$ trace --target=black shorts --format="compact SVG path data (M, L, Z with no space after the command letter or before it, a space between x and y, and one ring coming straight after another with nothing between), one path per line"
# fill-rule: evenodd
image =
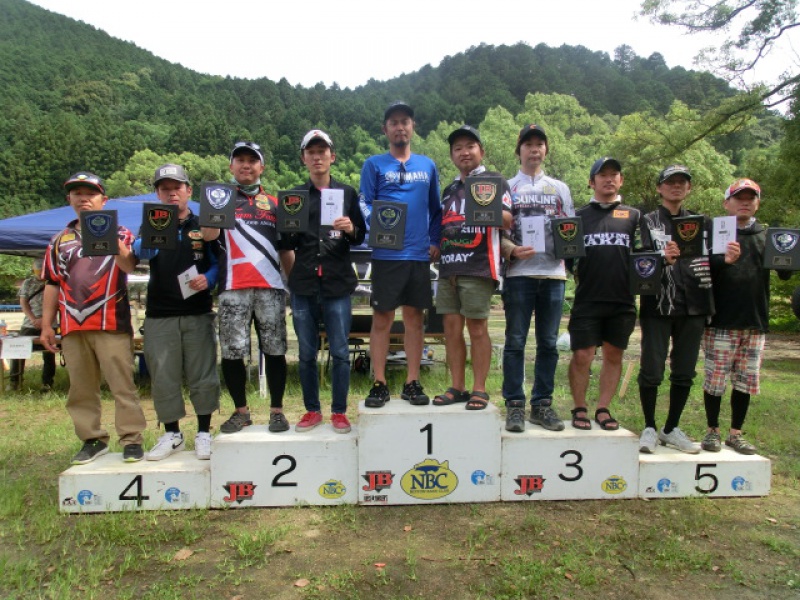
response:
M636 311L634 306L626 304L595 302L588 302L573 306L568 326L570 337L570 346L573 351L586 348L601 346L605 342L623 350L627 348L629 339L634 329L636 320Z
M370 303L374 310L382 312L392 311L401 306L409 306L422 309L432 308L432 295L429 262L418 261L372 260L372 291Z

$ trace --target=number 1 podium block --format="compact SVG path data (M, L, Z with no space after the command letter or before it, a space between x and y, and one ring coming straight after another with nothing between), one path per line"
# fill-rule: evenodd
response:
M161 461L141 461L134 463L124 463L120 453L104 455L90 463L69 468L59 476L59 504L61 512L78 513L93 513L132 510L151 510L208 508L210 496L210 462L198 460L193 451L184 451L172 455Z
M394 398L382 408L366 408L362 401L359 406L359 474L358 503L368 505L448 503L465 502L491 502L500 500L500 420L498 410L492 403L482 411L467 411L463 402L448 406L413 406L401 399Z
M501 497L503 501L538 500L568 500L634 498L638 495L638 473L639 469L638 436L627 430L604 431L595 426L591 431L577 431L567 421L564 431L552 432L526 422L526 431L518 433L502 431L502 456Z
M768 459L758 455L742 455L724 446L720 453L701 452L694 455L687 454L671 448L659 446L654 454L640 456L639 495L644 498L669 498L695 496L728 497L749 496L767 496L770 490L771 480L771 463Z
M215 437L211 461L211 506L215 508L227 507L236 508L304 505L356 504L358 435L356 426L347 434L335 433L329 424L325 423L308 432L298 433L293 430L279 433L269 432L267 426L250 426L237 433Z

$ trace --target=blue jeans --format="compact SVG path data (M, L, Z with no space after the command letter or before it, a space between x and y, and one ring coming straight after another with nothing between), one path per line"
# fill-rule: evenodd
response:
M503 353L503 379L502 394L507 403L512 401L524 403L526 398L523 386L525 375L525 347L532 317L535 313L536 354L531 406L549 406L552 402L555 375L558 359L556 344L563 306L566 281L520 276L505 278L503 296L506 320L505 343Z
M299 372L304 404L307 411L321 412L317 358L319 343L320 323L323 323L329 344L332 361L332 413L346 413L350 378L350 369L348 341L352 315L351 300L350 296L332 297L322 298L318 296L311 296L292 294L291 303L294 329L299 343Z

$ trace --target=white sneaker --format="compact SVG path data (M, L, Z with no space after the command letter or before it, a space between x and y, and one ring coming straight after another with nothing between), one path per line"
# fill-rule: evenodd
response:
M194 443L196 456L199 460L210 460L212 449L212 438L210 433L206 432L197 432Z
M659 430L658 436L659 440L662 445L672 447L680 451L691 454L698 454L700 451L700 445L691 440L686 434L676 427L668 434L664 433L663 428Z
M658 443L658 435L655 429L651 427L646 427L643 431L640 437L639 448L640 453L654 454L654 453Z
M183 450L185 446L184 436L181 432L168 432L161 436L156 444L147 454L147 460L152 461L157 461L165 458L176 452Z

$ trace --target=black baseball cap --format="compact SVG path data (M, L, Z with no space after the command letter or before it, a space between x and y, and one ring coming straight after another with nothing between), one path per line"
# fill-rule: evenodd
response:
M384 122L387 121L391 114L397 111L402 111L406 114L413 119L414 117L414 112L413 108L405 102L401 101L395 101L389 105L386 109L384 113Z
M465 124L452 132L448 137L448 141L451 147L455 140L460 137L469 137L478 142L478 144L482 145L482 141L479 133L477 129L467 124Z
M622 172L621 163L617 159L610 157L604 157L596 160L593 164L590 170L589 180L592 180L598 172L602 170L607 164L611 164L617 171Z
M63 184L64 189L68 192L77 187L84 186L91 187L96 189L105 195L105 189L102 179L98 176L90 172L77 172L69 177Z
M230 155L230 162L232 162L235 156L243 152L248 152L257 156L262 164L265 164L262 148L256 143L248 141L240 141L235 143Z
M180 165L168 163L157 168L154 174L153 184L156 188L161 180L168 179L189 185L190 181L184 168Z
M545 130L540 125L532 124L526 125L520 130L516 146L515 153L518 154L521 146L528 137L535 135L544 140L547 145L548 139Z
M686 166L676 164L668 166L661 171L658 177L657 185L660 185L666 181L670 177L674 175L681 175L685 176L687 180L691 181L692 177L690 171Z

